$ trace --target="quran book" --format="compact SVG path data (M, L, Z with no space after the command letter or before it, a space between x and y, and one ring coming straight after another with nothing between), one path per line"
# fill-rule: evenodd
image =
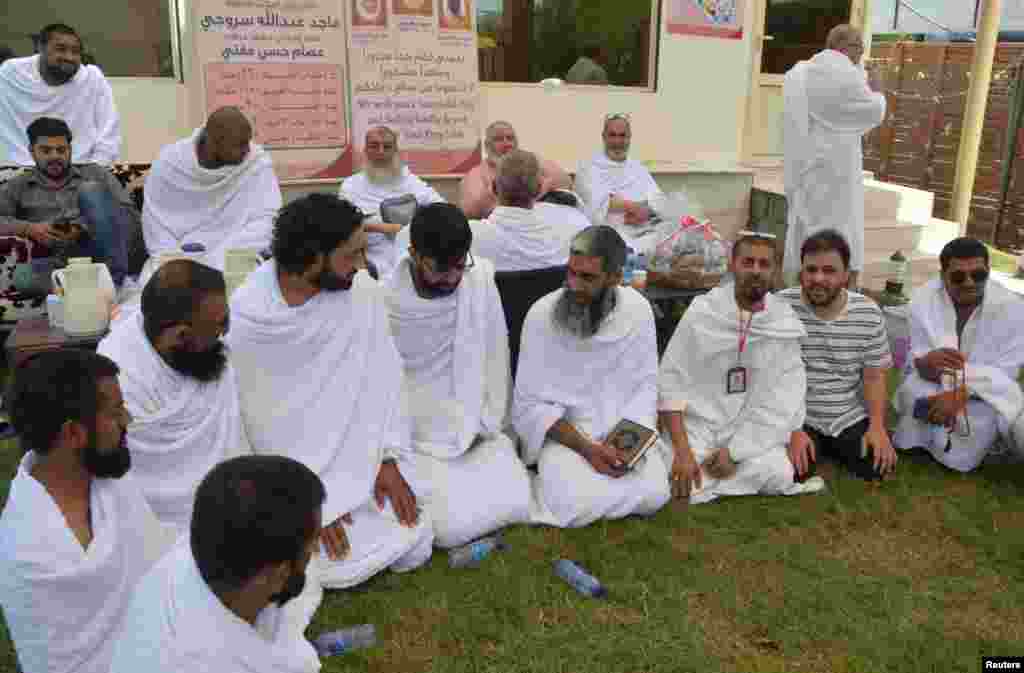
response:
M611 430L604 443L620 452L621 458L626 465L628 469L632 469L654 444L658 438L657 432L643 425L627 419L623 419Z

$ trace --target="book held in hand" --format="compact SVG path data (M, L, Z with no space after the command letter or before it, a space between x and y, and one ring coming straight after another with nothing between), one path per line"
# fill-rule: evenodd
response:
M658 438L657 432L643 425L627 419L622 419L607 436L605 443L621 452L621 458L626 465L627 469L632 469L655 443Z

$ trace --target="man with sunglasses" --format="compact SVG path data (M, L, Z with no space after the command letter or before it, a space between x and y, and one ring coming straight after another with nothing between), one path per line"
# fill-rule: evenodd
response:
M788 208L784 268L788 281L792 281L801 268L800 248L806 238L820 230L835 229L848 241L851 251L849 288L856 288L864 260L864 201L862 136L883 122L887 102L883 94L870 90L861 61L864 51L862 34L849 24L835 26L828 34L826 48L807 61L801 61L786 73L784 85L784 183Z
M603 518L612 519L656 513L670 498L668 476L671 457L662 443L656 443L633 469L628 469L619 450L607 443L607 437L624 418L652 429L656 427L657 379L657 346L653 313L648 301L633 288L620 286L627 248L621 236L608 225L594 225L582 231L572 240L565 287L540 298L531 308L525 320L515 388L513 423L522 443L526 463L537 465L531 508L531 522L562 527L581 527Z
M229 316L225 282L221 272L191 260L169 260L157 270L142 291L141 308L115 322L110 333L100 343L97 350L120 365L119 380L126 404L134 419L128 431L127 442L133 456L133 475L159 519L184 531L189 526L196 487L213 466L231 456L251 452L242 422L237 381L222 339L228 330Z
M577 170L576 185L592 222L612 225L635 250L647 252L652 251L657 242L657 233L651 225L655 207L665 199L664 195L645 166L637 160L629 158L631 139L631 119L626 113L612 113L605 117L602 131L603 149L587 160L581 162Z
M997 283L989 283L989 256L987 248L977 239L962 237L949 242L940 253L941 278L916 290L911 300L911 363L894 402L901 416L893 444L903 449L923 447L940 463L961 473L978 468L994 445L1000 442L1015 450L1021 446L1021 413L1024 408L1024 396L1017 381L1024 359L1024 301Z
M505 432L511 388L507 326L490 261L474 258L470 251L473 235L465 215L454 205L436 204L419 209L411 222L409 256L402 260L390 282L388 296L391 330L403 362L412 434L407 474L414 491L433 522L436 547L459 546L503 526L529 520L530 483L524 466L517 456L515 444Z
M389 199L411 196L422 206L445 201L432 187L415 175L402 163L399 151L398 135L388 126L377 126L368 130L365 137L365 165L362 171L345 179L340 188L340 197L349 201L368 215L364 227L368 235L368 258L377 268L380 280L385 281L390 277L396 267L401 251L395 238L403 228L403 223L383 222L380 212L381 203Z

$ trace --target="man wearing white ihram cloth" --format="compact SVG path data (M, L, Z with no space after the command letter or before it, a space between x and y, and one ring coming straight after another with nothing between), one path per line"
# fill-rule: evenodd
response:
M883 121L886 109L885 95L870 90L861 61L864 49L862 34L856 29L844 23L830 30L826 48L808 61L801 61L786 73L784 84L784 184L788 207L784 270L789 276L798 273L801 265L800 249L804 239L821 230L835 229L849 242L851 250L850 287L855 289L864 261L864 200L862 136Z
M696 298L682 318L664 354L659 375L659 409L665 442L674 448L672 475L674 494L689 497L690 503L704 503L725 495L789 495L823 489L821 477L812 477L803 483L794 483L794 466L786 452L792 434L802 429L805 412L806 377L800 344L806 329L787 302L766 293L775 270L775 240L747 235L735 243L731 262L736 281Z
M146 179L142 223L146 248L153 261L162 253L180 253L183 243L201 243L206 251L193 259L219 270L224 271L224 252L233 248L265 249L269 244L274 217L282 203L282 195L269 155L261 146L251 144L252 132L250 123L237 108L225 107L212 113L204 127L195 131L193 135L163 148ZM149 277L144 269L143 278Z
M327 588L344 588L358 584L387 568L403 572L424 564L432 553L433 532L427 513L418 513L417 502L395 459L410 446L407 420L402 408L402 364L390 333L383 291L366 273L356 273L365 267L366 234L361 225L361 214L353 205L332 195L312 194L285 205L276 221L272 246L274 260L259 267L232 296L228 343L238 375L246 429L255 454L279 453L301 461L320 476L327 490L321 552L310 566L310 581ZM292 601L312 612L315 606L302 598Z
M400 160L397 133L385 126L376 126L367 131L365 141L366 166L363 171L344 179L340 189L340 197L351 202L368 216L364 223L364 227L368 233L368 258L376 266L380 281L386 281L393 273L408 241L408 233L403 234L403 223L383 222L380 211L381 204L384 200L412 195L419 206L445 201L432 187L415 175Z
M949 242L940 253L941 278L916 290L911 301L911 361L907 368L907 375L896 396L895 405L901 416L893 443L900 448L924 447L940 463L959 472L969 472L980 465L999 437L1012 452L1020 453L1024 444L1024 400L1018 380L1024 360L1024 301L997 283L989 282L989 257L987 248L978 240L964 237ZM950 392L957 383L966 383L966 395L958 398ZM955 373L955 383L948 376Z
M631 138L631 122L626 114L614 113L606 116L602 135L604 148L588 160L581 162L577 170L576 186L591 222L612 225L637 252L651 253L658 242L658 232L651 224L654 212L665 200L665 196L646 167L637 160L629 158Z
M142 291L141 310L113 324L111 331L100 343L96 350L118 363L121 388L133 420L126 437L133 459L133 476L159 519L184 531L190 524L195 488L214 465L234 455L251 452L241 418L238 384L220 336L228 329L228 309L224 278L220 272L190 260L172 260L158 269Z
M437 547L456 547L506 525L529 520L530 481L511 438L504 432L509 410L511 387L507 326L490 261L473 258L469 251L473 236L465 215L454 205L436 204L418 210L411 224L411 252L400 264L390 283L389 303L392 332L403 360L412 427L412 451L407 461L410 484L432 519Z
M627 470L618 450L605 443L606 437L623 418L655 429L657 396L657 347L653 312L647 300L632 288L620 286L627 246L613 228L599 224L583 230L571 243L566 286L540 299L531 307L524 325L515 390L513 424L522 441L526 463L539 465L534 479L531 522L562 527L582 527L599 519L654 514L670 497L668 477L669 456L658 441L631 471Z
M31 166L35 163L24 140L24 130L35 120L41 117L59 118L68 124L75 140L71 160L73 164L94 163L108 165L119 159L121 140L120 119L116 109L110 85L102 71L96 65L82 65L82 42L75 29L63 24L50 24L41 31L41 52L35 56L8 59L0 68L0 163Z

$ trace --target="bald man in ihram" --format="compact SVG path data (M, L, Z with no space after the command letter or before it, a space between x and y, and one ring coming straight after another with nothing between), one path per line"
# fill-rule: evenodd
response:
M407 223L384 222L380 210L383 201L408 195L415 197L417 204L422 206L445 201L428 183L415 175L401 161L397 134L387 126L378 126L368 130L365 139L365 163L364 170L345 179L340 187L340 197L354 204L368 216L363 225L368 237L368 259L374 264L381 280L390 278L399 261L400 256L408 246L408 233L402 230Z
M864 256L864 201L862 136L883 121L887 103L883 94L871 91L861 61L864 49L861 32L843 23L828 34L826 48L807 61L801 61L786 73L783 87L784 107L784 182L788 208L784 271L791 277L801 269L800 249L804 240L818 231L834 228L849 242L851 250L849 287L856 287Z
M180 252L184 243L200 243L206 251L193 259L219 270L224 271L224 251L235 248L263 249L269 247L274 217L282 204L282 194L268 154L261 146L252 144L252 125L236 107L223 107L211 114L204 127L196 130L191 136L163 148L146 180L142 223L147 252L154 258L163 253Z

